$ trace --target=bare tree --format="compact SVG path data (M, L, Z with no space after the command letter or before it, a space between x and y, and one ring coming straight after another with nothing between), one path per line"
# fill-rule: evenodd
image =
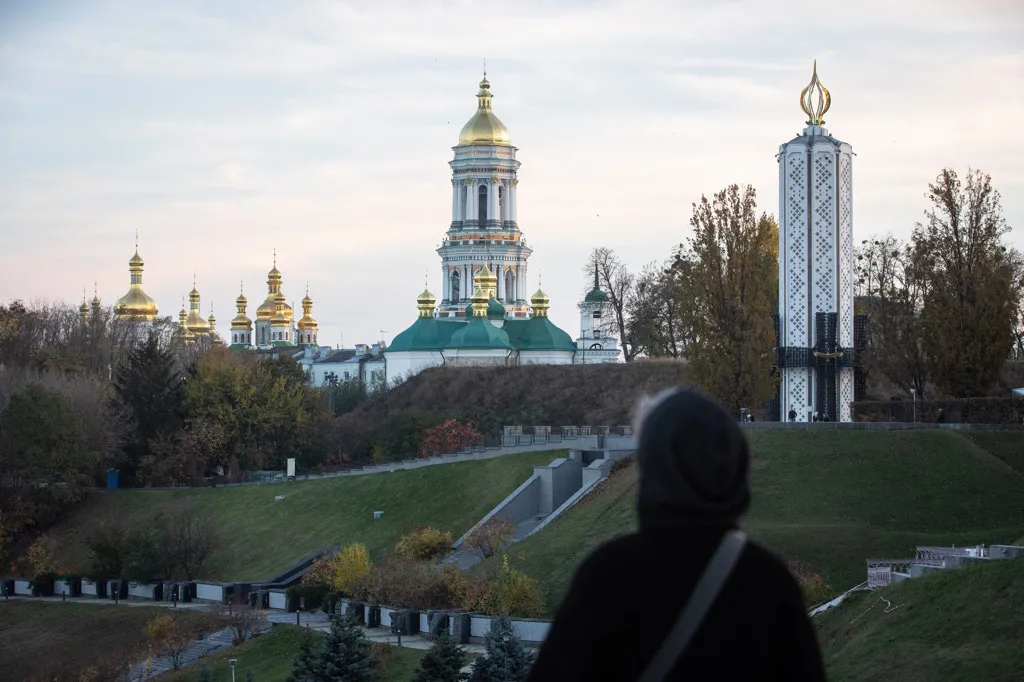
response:
M260 632L267 621L267 615L260 609L248 606L220 605L216 611L219 619L232 629L234 644L241 644Z
M608 299L608 305L614 316L614 324L622 346L624 359L628 362L633 360L638 353L635 341L630 335L627 304L634 292L636 278L620 260L613 250L606 247L597 247L592 251L591 256L584 270L589 285L591 286L596 272L598 282Z
M178 566L184 573L187 580L191 580L199 574L203 565L218 544L216 527L211 517L191 509L187 509L174 517L171 527L172 540L176 550L176 558Z

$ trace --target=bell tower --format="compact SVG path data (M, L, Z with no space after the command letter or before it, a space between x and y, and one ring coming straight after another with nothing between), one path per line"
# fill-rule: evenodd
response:
M517 222L518 163L509 131L493 111L490 84L485 73L479 85L477 110L461 130L450 166L452 170L452 217L449 229L438 251L442 261L442 295L438 307L438 317L462 318L472 295L475 273L485 264L496 277L496 300L503 305L509 318L528 318L530 309L526 285L527 261L532 251L526 244Z

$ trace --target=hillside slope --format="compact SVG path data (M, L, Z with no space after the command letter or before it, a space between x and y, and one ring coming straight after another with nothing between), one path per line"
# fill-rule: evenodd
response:
M849 682L876 680L899 680L906 682L981 680L988 682L1020 680L1024 664L1024 559L999 561L903 582L882 590L854 595L838 607L815 618L830 681Z
M1024 477L974 442L951 431L872 432L868 431L786 431L748 431L752 452L751 478L752 506L742 523L755 539L790 560L798 561L819 573L836 592L865 580L865 559L910 556L916 545L931 545L1012 542L1024 532ZM556 608L578 563L598 544L635 528L636 466L622 469L565 516L514 548L520 567L541 583L549 609Z
M355 414L376 426L388 415L406 411L431 411L449 417L468 419L494 435L504 424L575 425L621 425L630 423L633 407L638 397L670 387L687 385L685 364L679 362L653 360L633 363L597 365L529 365L507 368L473 367L469 368L441 367L428 369L390 391L371 398L356 409Z
M54 531L61 563L76 571L87 568L89 552L84 541L110 518L142 520L186 503L213 519L218 529L219 544L202 572L207 579L247 581L265 579L312 552L332 545L363 542L375 557L391 549L400 536L420 525L433 525L458 537L531 475L533 467L557 458L562 451L530 453L384 473L258 486L188 489L170 491L134 490L104 491L90 498L73 517ZM373 511L384 511L382 519L373 520Z

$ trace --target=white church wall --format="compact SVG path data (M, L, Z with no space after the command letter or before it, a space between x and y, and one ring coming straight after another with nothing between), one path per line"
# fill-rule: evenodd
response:
M389 383L397 377L403 378L417 374L426 369L444 364L444 358L440 351L409 351L407 352L390 352L386 353L387 361L387 379Z
M566 365L573 364L576 353L573 351L556 351L552 350L542 351L524 351L518 352L518 363L522 365L537 364Z

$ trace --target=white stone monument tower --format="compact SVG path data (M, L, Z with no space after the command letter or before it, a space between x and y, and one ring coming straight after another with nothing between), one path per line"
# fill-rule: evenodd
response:
M810 421L814 413L833 421L851 421L850 403L854 400L854 316L852 212L852 146L833 137L823 126L823 117L830 107L831 97L818 78L815 64L811 81L801 94L801 107L808 117L807 126L798 137L782 145L778 155L780 185L779 306L777 337L777 357L781 380L778 403L780 420L788 420L792 409L796 414L796 421Z

